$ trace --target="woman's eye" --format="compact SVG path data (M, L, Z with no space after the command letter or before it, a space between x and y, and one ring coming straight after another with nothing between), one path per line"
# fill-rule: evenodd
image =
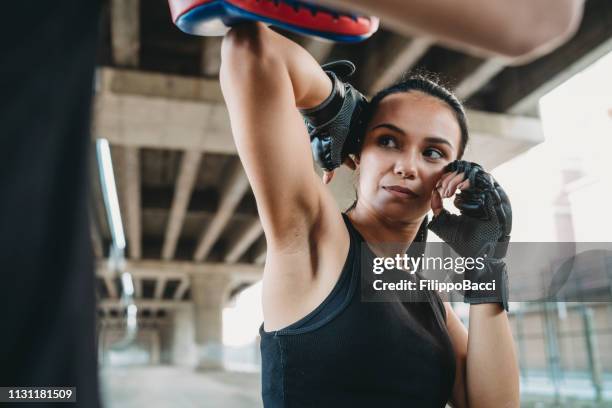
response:
M426 149L424 153L425 156L434 159L439 159L444 157L444 154L440 151L436 149L433 149L429 148L431 149Z
M381 146L396 148L397 146L396 139L392 136L384 135L378 138L378 144Z

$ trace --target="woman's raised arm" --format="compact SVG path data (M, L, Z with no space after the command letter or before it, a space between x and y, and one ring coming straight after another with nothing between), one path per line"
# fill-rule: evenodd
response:
M291 239L296 238L309 230L318 217L321 199L324 189L314 170L308 134L298 109L316 106L328 97L332 88L331 81L313 57L299 45L267 28L262 23L241 25L232 29L223 40L220 78L223 94L228 107L232 131L239 155L255 195L261 220L269 247L279 247L290 244Z

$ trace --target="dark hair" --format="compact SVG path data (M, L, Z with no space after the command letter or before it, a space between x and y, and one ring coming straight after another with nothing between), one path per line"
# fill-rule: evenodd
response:
M364 116L362 122L363 125L358 137L358 152L360 151L365 139L365 134L367 125L375 114L381 101L386 97L393 94L405 92L417 91L436 98L443 102L452 109L461 131L461 136L458 157L459 159L463 156L469 137L466 114L462 104L456 96L449 90L432 74L419 73L411 75L397 83L390 86L376 93L367 106L364 112Z
M452 109L461 131L460 143L458 155L458 160L463 156L469 137L466 114L462 104L456 96L442 84L440 80L434 75L430 73L420 72L421 73L412 74L398 82L376 93L366 107L361 121L362 125L357 136L357 140L356 153L360 152L364 143L367 126L373 117L378 108L381 101L387 96L398 93L416 91L439 99ZM348 211L352 210L356 205L358 196L347 210Z

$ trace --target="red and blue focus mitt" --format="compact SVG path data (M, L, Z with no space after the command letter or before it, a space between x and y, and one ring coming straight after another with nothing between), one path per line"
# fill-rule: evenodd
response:
M334 10L308 2L292 0L169 0L172 19L179 29L189 34L205 36L213 36L224 35L228 28L242 21L259 21L291 31L323 38L337 42L357 42L368 38L378 29L379 21L376 17L361 16Z

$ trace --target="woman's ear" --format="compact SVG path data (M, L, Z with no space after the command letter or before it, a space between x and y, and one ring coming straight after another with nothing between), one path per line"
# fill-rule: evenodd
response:
M350 169L354 171L357 169L358 165L358 161L356 161L355 156L356 155L350 154L344 159L343 164L350 168Z

